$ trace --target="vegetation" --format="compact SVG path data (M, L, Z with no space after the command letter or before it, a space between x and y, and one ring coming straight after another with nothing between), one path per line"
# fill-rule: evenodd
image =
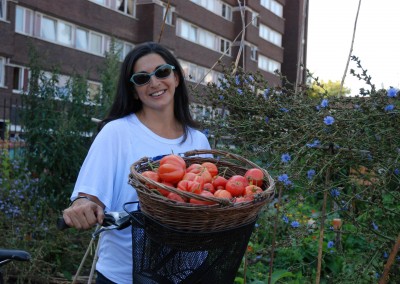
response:
M400 259L394 247L400 231L400 171L400 138L398 134L400 95L397 89L376 90L367 74L358 75L367 82L359 97L332 96L328 90L320 90L310 97L310 88L303 86L301 92L295 93L292 85L283 78L283 88L272 88L260 74L251 74L239 69L231 76L232 69L227 68L219 85L207 85L206 92L197 99L213 106L212 120L208 117L201 120L214 147L238 153L267 169L276 182L276 199L262 211L235 283L375 283L386 273L389 283L400 283ZM90 240L90 232L58 232L55 227L55 220L65 206L84 155L90 143L95 126L91 118L104 116L105 109L100 107L114 91L103 89L102 103L86 104L87 92L83 78L76 76L69 83L68 96L61 95L66 91L57 89L57 72L50 78L44 78L36 62L32 67L32 79L25 106L27 110L25 120L29 149L25 160L10 159L6 151L1 154L0 185L0 218L8 221L1 224L0 235L4 247L25 249L31 252L33 259L30 265L19 264L7 265L6 277L13 275L21 282L47 283L57 277L70 279L76 271ZM115 86L112 74L105 71L103 86ZM91 258L82 272L87 276ZM113 71L118 66L110 64Z

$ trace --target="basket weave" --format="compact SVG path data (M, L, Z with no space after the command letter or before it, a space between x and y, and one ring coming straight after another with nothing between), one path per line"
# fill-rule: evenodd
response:
M155 168L159 167L159 161L153 161L152 159L145 157L135 162L131 167L129 177L129 184L133 186L137 191L142 212L152 218L164 225L177 230L182 230L196 232L213 232L231 229L253 222L257 218L260 211L264 205L272 200L275 190L275 183L267 171L256 164L238 155L226 151L218 150L194 150L180 154L188 166L195 163L212 162L218 167L219 173L228 179L234 175L244 175L249 168L259 168L264 174L264 179L263 192L256 195L254 200L240 203L235 203L226 199L200 196L196 194L180 190L154 181L140 174L143 172ZM158 190L150 189L145 185L149 185L167 190L175 193L185 198L194 198L200 200L213 201L217 203L213 205L198 205L173 201L159 194ZM198 155L211 155L214 157L208 157Z

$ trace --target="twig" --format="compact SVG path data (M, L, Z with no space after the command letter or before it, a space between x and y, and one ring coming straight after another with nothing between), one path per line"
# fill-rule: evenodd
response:
M162 24L161 29L159 36L158 43L160 43L161 39L161 38L163 34L164 29L167 15L170 7L170 0L168 0L168 1L165 13Z
M393 248L389 256L384 268L383 274L379 281L379 284L383 284L387 283L388 277L388 275L390 271L390 269L400 248L400 233L397 238L397 240L393 247Z
M322 260L322 256L324 232L324 225L326 217L326 210L328 191L328 184L330 180L331 176L331 168L328 168L327 172L325 176L325 180L326 188L324 192L323 198L323 202L320 223L321 221L320 230L319 244L318 253L318 261L317 265L316 282L314 283L319 284L320 282L321 274Z
M280 210L281 199L282 193L282 188L280 185L279 190L278 197L277 210L277 211L275 215L274 225L273 232L272 240L271 253L269 268L268 280L268 284L271 284L272 278L273 267L274 259L274 253L276 245L276 238L278 221L278 217Z
M355 36L357 24L358 18L359 13L361 4L361 0L359 0L359 2L356 17L354 25L353 32L352 41L349 54L346 65L345 70L343 75L339 92L339 97L342 93L342 91L346 75L351 57L353 49Z

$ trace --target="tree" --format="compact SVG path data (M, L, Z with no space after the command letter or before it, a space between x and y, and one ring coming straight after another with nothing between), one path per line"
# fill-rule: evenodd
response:
M322 95L323 97L330 96L344 96L351 93L351 89L344 87L341 91L341 82L339 81L333 81L329 80L328 82L324 82L323 80L320 82L314 81L312 84L309 92L310 96L315 97L319 97Z

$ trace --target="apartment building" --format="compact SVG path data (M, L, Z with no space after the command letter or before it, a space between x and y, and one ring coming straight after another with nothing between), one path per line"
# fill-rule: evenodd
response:
M237 60L240 66L249 71L259 70L272 85L280 85L279 77L273 73L278 69L293 83L300 83L304 81L304 70L301 66L306 63L307 21L307 0L67 0L50 1L46 0L0 0L0 134L5 120L13 121L13 106L18 105L19 99L27 89L29 74L29 49L32 44L39 52L41 60L49 72L53 66L59 66L61 75L59 85L67 82L69 76L74 73L88 74L88 94L94 94L101 88L98 68L102 63L113 38L121 52L121 60L136 44L146 41L158 41L167 46L179 59L190 82L205 84L210 81L217 81L221 71L217 67L210 72L210 68L219 60L228 65ZM6 109L3 105L11 107Z

